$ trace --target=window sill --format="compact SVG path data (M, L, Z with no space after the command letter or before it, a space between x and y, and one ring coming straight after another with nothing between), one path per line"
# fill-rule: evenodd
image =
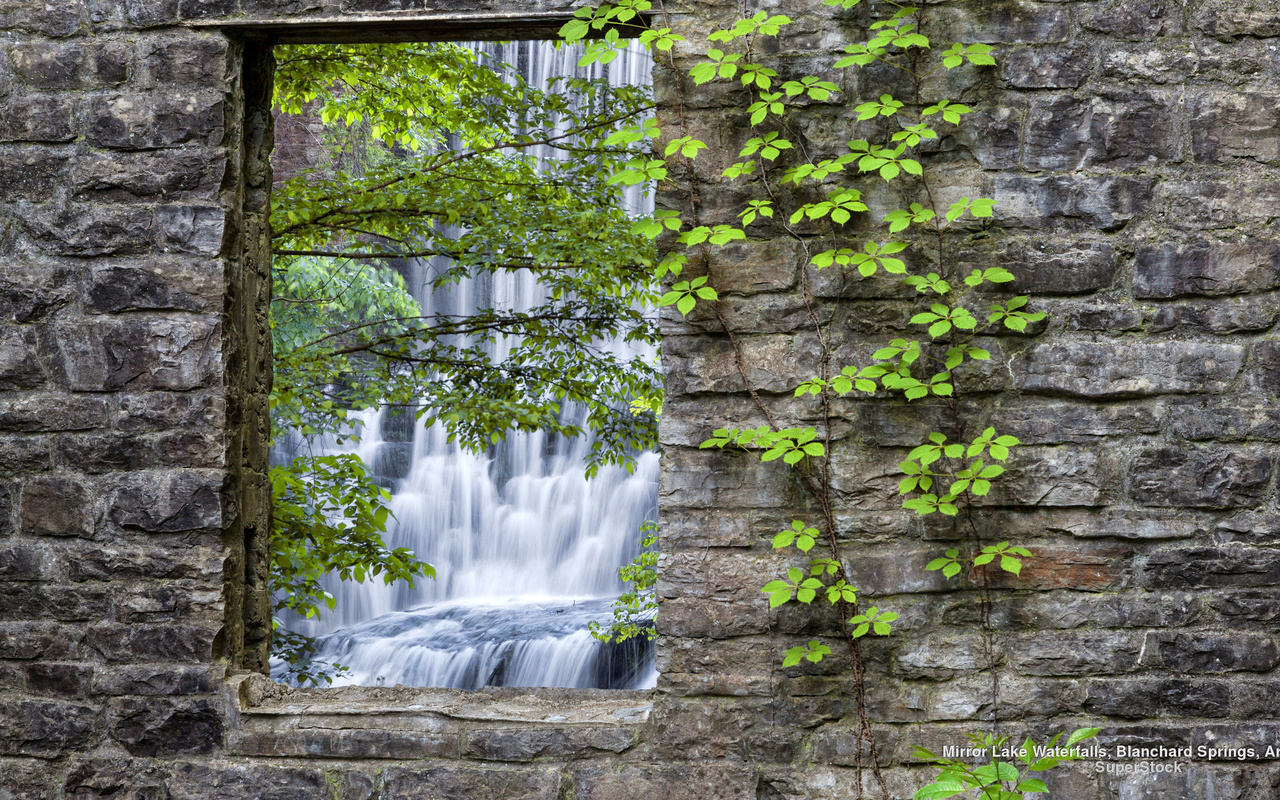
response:
M575 760L624 753L638 744L650 715L653 692L505 687L476 691L400 687L347 687L327 689L295 689L274 682L260 674L237 675L229 681L234 712L228 735L228 751L233 755L312 758L469 759L484 761L525 762L537 759Z

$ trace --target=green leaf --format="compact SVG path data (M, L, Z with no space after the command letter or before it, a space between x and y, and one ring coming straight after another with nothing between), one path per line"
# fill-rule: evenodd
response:
M964 783L950 782L937 782L921 788L913 795L913 800L945 800L963 792L967 791L968 787Z
M1095 737L1101 732L1101 728L1084 728L1072 732L1068 738L1065 746L1070 747L1081 742Z

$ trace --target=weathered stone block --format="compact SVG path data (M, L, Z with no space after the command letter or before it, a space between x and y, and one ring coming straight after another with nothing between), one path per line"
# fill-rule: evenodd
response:
M228 48L226 40L220 37L187 35L182 37L154 37L143 41L139 48L139 58L146 68L148 84L169 89L177 87L219 88L227 83L231 66L228 60Z
M0 147L0 185L5 186L5 196L12 200L27 200L33 202L45 202L51 198L55 189L63 182L67 165L70 160L69 155L51 148L24 146Z
M156 466L159 459L155 442L147 438L130 435L95 435L77 434L58 437L56 447L58 465L63 468L90 474L109 472L141 470Z
M1083 16L1082 23L1085 28L1132 40L1146 40L1166 36L1179 36L1182 32L1182 21L1183 3L1179 0L1138 0L1134 2L1128 0L1114 1Z
M984 7L981 14L974 14L958 8L941 7L937 24L944 27L951 41L981 42L995 44L1045 43L1066 41L1070 22L1065 8L1021 2L1009 2Z
M11 99L7 105L7 113L0 117L0 142L24 141L29 142L67 142L75 137L73 118L73 106L69 99L55 95L34 95L15 101Z
M667 450L662 469L671 476L660 489L660 498L665 506L695 508L715 508L728 507L751 508L775 507L783 504L788 497L787 474L748 456L728 453L680 449Z
M1151 553L1147 559L1145 579L1148 584L1157 588L1172 588L1270 586L1280 579L1280 555L1268 549L1253 548L1239 545L1164 549Z
M25 472L47 471L53 467L50 457L49 443L47 437L26 435L0 435L0 466L0 474L13 474Z
M177 20L178 0L124 0L124 6L129 24L138 27L146 27L169 24Z
M673 509L664 512L661 536L662 548L669 551L676 549L712 547L748 547L753 541L750 516L746 513L721 509Z
M117 43L87 47L79 43L61 43L51 42L22 45L11 50L10 57L15 75L32 88L44 90L95 88L123 83L128 78L129 54L124 43Z
M1101 71L1104 77L1116 80L1139 82L1144 81L1159 85L1182 82L1201 70L1201 55L1194 47L1175 42L1168 42L1161 46L1141 45L1119 46L1110 49L1102 55Z
M614 727L589 728L560 730L519 728L474 730L467 734L464 743L463 756L491 761L526 762L541 758L570 759L581 759L604 753L621 753L636 745L637 733L634 728Z
M1028 120L1023 159L1026 168L1036 170L1074 170L1097 165L1128 166L1152 164L1178 160L1181 153L1181 142L1178 136L1179 97L1173 93L1156 91L1126 93L1109 92L1082 100L1074 97L1055 98L1033 106Z
M9 755L28 755L55 756L70 751L87 747L91 741L97 710L89 706L57 701L7 700L0 702L0 752Z
M16 390L37 388L45 383L45 375L38 360L30 357L37 347L35 332L29 328L16 328L12 326L2 326L0 330L0 390Z
M1131 719L1143 719L1159 713L1181 716L1220 718L1230 716L1232 708L1230 686L1226 682L1182 679L1153 678L1148 679L1091 680L1086 684L1088 696L1082 705L1088 713Z
M433 766L425 768L403 767L386 770L381 796L389 800L413 800L424 797L438 798L442 800L505 800L510 797L524 800L551 800L557 797L561 784L561 774L553 768L503 769L489 770L456 766Z
M1280 664L1280 650L1272 636L1235 631L1226 634L1214 632L1202 633L1164 632L1154 631L1147 634L1147 641L1143 651L1143 664L1154 666L1162 666L1183 673L1214 673L1239 671L1266 672Z
M1107 776L1106 780L1110 786L1104 791L1115 792L1117 796L1134 800L1156 800L1169 797L1213 797L1225 800L1244 800L1247 796L1247 775L1239 769L1225 768L1210 768L1197 764L1193 764L1181 773L1165 772L1141 774Z
M1156 405L1132 403L1102 406L1046 401L1028 403L1002 408L999 415L998 433L1017 436L1024 445L1097 442L1098 438L1131 434L1153 434L1159 432L1162 412Z
M179 13L184 20L199 19L209 17L225 16L236 12L237 6L236 0L179 0Z
M225 402L221 395L211 392L148 392L141 394L123 394L118 397L119 413L114 425L120 430L138 432L168 429L180 429L219 428L225 424L226 415Z
M130 201L161 198L169 200L186 196L212 197L223 178L227 164L226 154L219 149L184 149L177 151L114 153L89 153L78 157L72 165L70 179L73 195L78 199L96 201ZM169 221L170 227L178 221Z
M53 800L58 787L56 783L49 780L49 770L46 762L33 759L11 759L0 760L0 786L6 787L6 791L12 792L12 797L27 800Z
M1243 293L1273 288L1280 285L1280 242L1254 239L1244 241L1220 243L1201 241L1180 245L1170 243L1139 249L1134 263L1134 296L1144 298L1168 298L1184 295L1218 295Z
M157 794L172 800L209 800L213 797L252 797L264 800L305 800L335 797L335 787L329 783L326 773L323 769L222 762L211 763L178 761L169 768L169 774L159 790L168 794Z
M1144 505L1186 507L1225 508L1256 505L1269 484L1273 469L1271 459L1264 453L1253 451L1237 451L1159 448L1140 452L1131 463L1129 477L1129 496Z
M1170 408L1169 413L1173 428L1183 438L1194 441L1280 440L1280 409L1270 406L1198 401L1178 404Z
M55 475L46 477L30 478L24 484L21 496L20 525L23 532L35 535L60 536L91 536L94 528L94 515L89 488L83 480L71 476Z
M1068 230L1115 230L1121 228L1146 209L1153 186L1153 179L1143 176L1082 177L1074 175L1033 176L998 175L994 178L995 218L1003 226L1035 228L1062 227Z
M225 670L217 667L156 666L147 663L146 666L128 667L96 667L93 671L93 695L189 695L212 694L219 689Z
M228 751L237 756L276 757L317 757L352 759L381 759L414 760L426 758L459 759L461 749L458 731L359 729L332 729L312 727L291 727L285 730L276 729L285 726L277 724L265 729L234 729L229 732Z
M659 632L664 635L685 638L702 638L721 639L738 636L767 633L770 627L770 618L766 608L762 603L745 604L730 599L678 598L669 598L662 603L657 624Z
M1024 593L1001 594L993 599L991 613L992 626L998 629L1051 630L1082 628L1127 628L1176 627L1201 619L1203 602L1194 594L1171 592L1141 596L1076 591L1077 586L1029 595ZM945 602L941 620L948 625L980 625L980 609L971 598ZM1033 559L1025 564L1024 571L1038 560ZM1058 557L1058 552L1052 552L1046 557Z
M1148 322L1148 330L1156 332L1180 329L1198 330L1218 335L1251 332L1266 330L1274 325L1280 310L1265 295L1257 298L1247 298L1209 303L1187 303L1160 306Z
M1100 632L1077 633L1033 634L1019 639L1007 649L1011 661L1022 674L1049 676L1075 676L1128 673L1138 669L1143 642L1140 634Z
M1065 316L1067 331L1091 331L1118 332L1138 330L1142 327L1144 315L1141 310L1124 306L1108 305L1074 305L1065 314L1049 312L1051 317L1059 318Z
M108 406L102 398L60 395L28 395L0 399L0 430L32 432L48 431L85 430L106 426L108 419Z
M1266 163L1280 161L1280 96L1255 92L1236 92L1226 93L1204 92L1195 94L1190 103L1190 124L1193 152L1198 162L1227 163L1236 158L1244 158Z
M784 290L794 286L798 275L798 268L802 265L804 253L799 244L790 239L771 239L762 241L742 241L731 243L723 248L724 258L713 265L710 278L712 285L733 287L733 293L748 293Z
M188 390L214 385L220 380L218 355L220 328L216 321L204 318L146 320L128 319L68 323L59 326L55 334L69 384L75 391L108 391L122 388Z
M990 495L981 499L980 505L1084 506L1100 506L1110 504L1120 492L1119 470L1113 459L1099 449L1070 446L1053 447L1021 447L1014 451L1007 465L1009 472L994 483Z
M104 623L89 627L86 643L110 662L128 663L149 662L191 663L209 661L212 656L211 646L216 632L210 628L191 625L161 624L157 625Z
M22 220L27 233L42 250L51 254L78 257L109 255L136 255L148 252L152 246L152 210L146 207L130 206L95 208L78 204L64 209L37 207L23 210Z
M1050 88L1077 88L1082 85L1090 70L1090 62L1086 49L1079 46L1057 46L1053 47L1025 47L1013 49L1002 58L1002 78L1012 87L1037 89Z
M80 626L71 626L42 622L19 622L0 624L0 658L22 660L82 660L85 656L82 646L85 636Z
M956 255L963 272L982 268L992 263L1001 263L1015 275L1014 282L999 285L994 291L1034 294L1076 294L1092 292L1110 287L1114 281L1117 267L1115 246L1104 240L1091 240L1077 236L1067 240L1033 242L1014 239L1000 242L990 249L984 248L966 249Z
M646 797L668 800L755 800L757 780L755 769L746 766L717 764L692 764L687 766L629 766L613 769L603 766L582 770L576 774L577 796L585 800L621 800Z
M1205 344L1177 341L1141 343L1121 343L1102 341L1060 341L1056 343L1033 346L1011 364L1016 388L1028 392L1101 398L1184 393L1217 393L1225 391L1241 369L1245 356L1243 346L1232 344Z
M1194 16L1195 24L1200 30L1226 41L1231 41L1243 36L1264 37L1280 36L1280 12L1265 2L1235 2L1231 0L1208 0Z
M86 287L85 306L86 311L111 313L136 310L168 310L213 312L220 310L223 299L223 281L225 277L222 265L215 262L190 262L183 261L155 266L153 262L102 265L91 273Z
M40 34L51 37L66 37L76 32L80 26L80 3L73 1L56 5L38 0L14 0L0 10L0 30L10 30Z
M180 97L131 94L119 94L95 99L90 102L87 113L86 139L95 146L132 150L142 150L173 147L185 143L220 145L224 130L224 102L221 95L195 95Z
M113 705L110 711L108 725L109 735L134 756L164 756L182 754L208 754L220 748L222 742L223 724L220 710L209 700L174 700L166 698L126 698Z
M7 582L18 581L40 581L47 578L51 566L43 548L25 544L6 546L0 549L0 578ZM6 495L6 518L7 516L9 499Z
M925 679L938 680L973 674L987 668L990 663L981 632L952 634L939 632L910 638L897 648L894 659L896 673L907 679ZM998 663L1001 656L998 650L993 654Z
M0 611L6 619L18 621L52 618L65 622L89 620L100 616L107 606L108 598L105 590L97 587L86 587L71 585L34 585L30 583L15 583L0 586Z
M26 687L35 693L58 695L66 697L81 697L88 691L93 670L89 666L78 664L38 663L25 666Z
M73 581L99 580L103 581L133 578L150 579L196 579L219 585L222 578L222 560L224 556L219 539L186 541L189 535L184 535L181 542L166 543L166 547L151 542L146 546L128 547L96 543L92 548L80 549L70 554L66 566L68 577Z
M114 523L122 528L152 533L167 533L202 530L215 530L221 527L222 509L220 493L220 475L214 471L184 471L167 473L137 473L124 476L111 496L107 516Z
M212 256L217 256L222 252L226 230L226 215L223 209L215 207L162 207L157 210L155 218L160 252L178 252Z

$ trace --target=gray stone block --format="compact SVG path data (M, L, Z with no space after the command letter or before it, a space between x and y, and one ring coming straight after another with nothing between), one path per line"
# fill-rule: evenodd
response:
M1132 40L1151 40L1159 37L1176 36L1182 34L1182 19L1184 4L1181 0L1124 0L1114 1L1083 16L1082 24L1085 28Z
M1026 392L1100 398L1189 393L1217 393L1225 391L1241 370L1245 356L1243 346L1232 344L1204 344L1178 341L1117 343L1104 341L1061 341L1034 346L1012 361L1015 387Z
M1059 88L1077 88L1082 85L1089 73L1091 66L1088 51L1080 46L1056 46L1052 47L1027 47L1012 49L1001 60L1002 78L1012 87L1028 89Z
M111 95L94 99L88 104L86 138L93 146L129 150L143 150L172 147L187 143L205 144L215 146L221 143L224 132L224 101L221 95L201 94L179 97L129 93Z
M61 324L54 334L70 387L76 391L107 391L125 388L138 389L192 390L215 384L220 380L218 359L219 327L213 319L188 317L154 320L134 318Z
M1250 450L1185 449L1160 448L1142 451L1133 458L1129 473L1129 497L1144 505L1157 506L1219 508L1246 507L1258 504L1270 482L1274 465L1266 453Z
M223 728L222 714L215 704L205 699L185 700L151 697L147 698L125 698L112 705L108 717L109 736L132 755L153 757L158 756L209 754L221 748Z
M122 528L151 533L165 533L220 529L222 522L222 509L220 478L216 471L185 471L125 474L110 497L107 516L110 521Z
M1168 298L1184 295L1218 295L1246 293L1280 286L1280 242L1252 238L1245 241L1229 242L1196 241L1184 245L1168 244L1138 249L1134 265L1134 296L1142 298Z
M1280 96L1274 93L1244 92L1205 92L1196 94L1189 105L1192 146L1196 161L1228 164L1234 159L1241 158L1264 163L1274 163L1280 160Z
M76 136L73 121L73 105L69 99L55 95L31 95L7 104L8 112L0 120L0 142L47 142L54 143L71 141Z
M66 168L71 156L62 151L43 147L9 146L0 148L0 185L5 186L5 198L12 200L26 200L39 203L51 199L55 190L65 179Z
M24 533L49 536L91 536L94 529L94 512L89 488L83 480L71 476L55 475L28 479L24 484L21 497L20 527Z
M0 700L0 753L7 755L36 755L48 757L87 747L92 740L97 709L86 705L46 700Z

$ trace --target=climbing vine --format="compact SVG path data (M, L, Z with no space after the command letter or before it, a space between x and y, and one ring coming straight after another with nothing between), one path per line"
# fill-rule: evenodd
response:
M989 592L995 572L1018 574L1033 552L1015 542L983 540L973 511L1006 474L1006 463L1019 440L990 426L969 433L955 398L967 365L994 359L982 337L1025 333L1046 314L1032 310L1028 295L982 300L1016 278L1002 266L962 271L949 252L948 241L994 216L995 199L966 196L942 206L922 155L962 127L975 108L937 95L948 92L948 72L996 64L990 45L958 42L937 49L928 35L928 6L886 2L870 10L866 41L852 42L824 73L785 77L759 61L766 39L779 36L794 21L786 15L746 11L728 25L704 31L694 19L681 29L660 0L621 0L582 10L560 32L567 42L587 41L581 64L615 59L625 35L636 35L674 74L673 129L660 129L655 119L614 134L617 144L653 139L651 154L633 159L609 181L625 184L655 182L685 195L687 212L663 210L636 222L635 231L666 243L656 276L671 281L660 302L686 316L705 304L730 341L738 373L766 424L753 428L719 427L700 446L731 449L790 467L817 507L817 519L797 519L772 539L774 548L801 560L761 587L771 609L790 603L834 605L843 621L841 638L851 657L858 730L858 795L863 793L862 771L869 768L881 794L888 796L866 708L863 639L892 636L897 612L865 603L840 554L831 466L833 400L851 395L918 401L933 397L946 408L944 431L933 431L898 464L901 505L921 516L936 514L953 519L954 545L919 567L978 590L990 686L990 731L971 734L973 746L991 754L991 763L975 766L916 748L917 759L938 769L932 781L915 793L918 800L968 796L1000 800L1049 791L1037 775L1075 758L1073 747L1099 731L1084 728L1040 747L1029 739L1013 749L999 732L999 686ZM783 427L750 380L741 344L710 275L717 248L746 239L752 227L780 230L796 242L806 259L798 291L818 347L812 374L793 393L816 404L819 426ZM917 307L905 324L917 334L891 340L864 363L838 364L807 270L839 269L855 281L889 275L914 291ZM685 76L695 85L724 83L745 98L741 112L752 135L721 177L751 191L734 225L702 223L698 158L709 146L695 137L686 118ZM838 154L818 153L793 126L792 112L845 91L830 72L874 67L883 86L892 70L907 92L884 92L855 106L856 118L870 133ZM916 199L873 220L868 201L877 185L893 184ZM829 643L815 639L784 652L782 666L820 662L833 653ZM862 0L823 0L847 12ZM863 240L856 235L870 226L880 233Z

